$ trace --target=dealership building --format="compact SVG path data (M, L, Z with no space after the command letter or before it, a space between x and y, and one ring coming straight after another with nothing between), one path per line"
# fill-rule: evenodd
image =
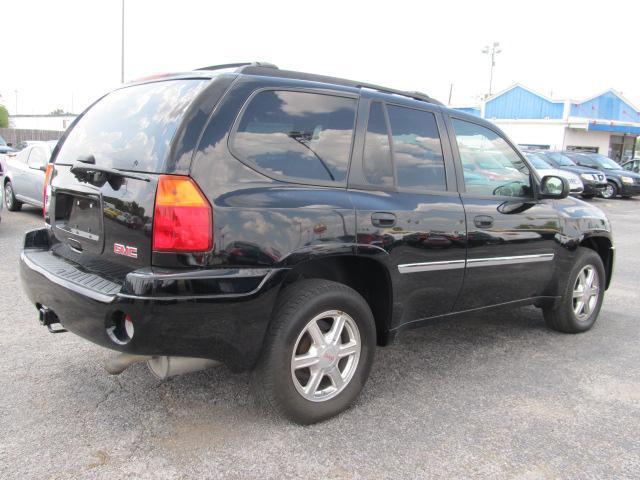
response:
M562 100L549 98L522 85L517 84L487 98L478 106L453 107L459 110L490 120L501 128L513 141L521 146L545 149L587 151L601 153L619 162L626 159L634 157L635 142L640 133L640 110L616 91L610 90L584 100Z

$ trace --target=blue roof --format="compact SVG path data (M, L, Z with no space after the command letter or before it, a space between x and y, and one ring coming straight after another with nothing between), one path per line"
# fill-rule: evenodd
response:
M497 95L487 101L485 105L485 118L489 119L493 118L498 119L563 119L564 101L553 101L517 85L503 93Z
M455 107L454 110L460 111L465 113L479 117L481 117L481 109L478 107Z
M630 122L640 122L640 113L632 106L614 92L610 90L596 97L580 103L571 103L570 116L579 117Z

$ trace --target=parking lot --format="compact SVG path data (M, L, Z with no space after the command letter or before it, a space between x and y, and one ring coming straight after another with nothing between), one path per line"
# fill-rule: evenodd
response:
M371 377L356 405L343 415L318 425L303 428L264 414L253 403L249 389L249 375L234 375L223 367L158 382L141 363L115 377L107 375L102 364L112 353L70 334L52 335L37 323L36 311L22 292L17 266L23 232L42 224L40 210L28 207L17 213L3 211L0 226L0 312L0 348L3 361L0 376L0 478L298 478L422 478L429 477L524 478L638 478L640 472L640 327L637 321L639 294L638 224L640 200L594 200L612 219L617 251L616 273L595 328L581 335L565 335L546 329L540 312L533 307L474 315L453 321L435 321L430 327L403 333L395 344L378 351Z

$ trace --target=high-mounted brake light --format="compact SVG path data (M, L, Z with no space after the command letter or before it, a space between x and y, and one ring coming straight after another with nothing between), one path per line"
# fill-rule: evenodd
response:
M211 206L196 184L189 176L161 175L157 186L153 227L153 250L159 252L202 252L210 250L213 244L213 223Z
M51 177L53 169L53 163L48 163L46 167L45 174L45 178L43 190L43 217L46 219L49 206L50 196L50 185Z

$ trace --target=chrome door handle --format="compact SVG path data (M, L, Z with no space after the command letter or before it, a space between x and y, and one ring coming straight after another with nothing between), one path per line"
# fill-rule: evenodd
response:
M478 228L486 229L492 227L494 221L493 217L486 215L479 215L475 217L474 218L474 225Z
M387 228L392 227L396 224L396 218L395 214L390 213L386 212L376 212L371 215L371 221L374 226L379 227Z

